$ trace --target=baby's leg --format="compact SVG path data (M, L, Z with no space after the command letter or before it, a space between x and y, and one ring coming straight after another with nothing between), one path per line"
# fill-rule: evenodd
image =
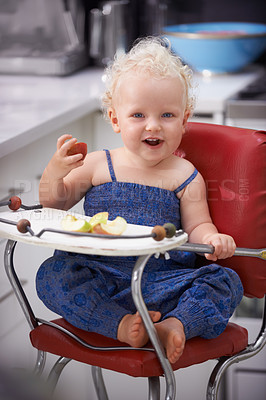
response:
M156 329L159 337L162 343L166 350L166 354L169 361L173 364L179 359L183 352L186 338L185 337L183 325L176 317L171 317L155 324Z
M148 342L149 338L145 327L140 315L137 311L135 314L128 314L123 317L118 327L117 335L117 339L121 341L129 344L133 347L142 347ZM150 316L153 322L157 322L161 317L161 313L154 311L149 311Z

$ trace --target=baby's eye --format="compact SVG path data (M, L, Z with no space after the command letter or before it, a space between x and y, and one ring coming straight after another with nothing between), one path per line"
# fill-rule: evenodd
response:
M143 114L138 112L139 113L135 113L134 112L133 117L138 118L142 118L145 116Z
M168 112L165 113L164 114L163 112L162 117L167 118L169 118L173 116L173 114Z

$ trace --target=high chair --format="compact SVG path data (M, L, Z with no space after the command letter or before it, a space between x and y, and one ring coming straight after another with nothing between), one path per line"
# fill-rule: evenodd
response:
M32 344L38 351L35 373L40 374L44 367L46 352L60 356L48 378L52 393L63 369L72 359L92 366L92 373L98 398L102 400L108 400L107 392L102 376L102 369L107 369L136 377L147 377L149 384L148 399L153 400L160 400L160 382L159 377L164 376L166 380L166 388L165 399L175 400L175 381L173 371L213 359L218 360L209 380L206 399L216 399L218 387L222 376L228 367L232 364L256 355L266 343L266 313L264 308L261 329L255 342L248 344L248 333L246 329L230 322L224 332L216 338L208 340L198 337L187 340L182 357L173 365L169 364L141 297L141 274L150 255L140 255L132 275L132 295L136 305L140 312L152 342L141 349L133 349L118 341L78 329L61 318L48 322L35 316L20 284L14 269L13 256L17 238L9 237L5 252L5 265L7 273L30 326L30 339ZM266 159L265 132L218 125L190 122L180 147L183 156L190 160L201 173L206 181L208 201L212 218L219 231L232 235L237 243L243 250L241 254L250 253L246 248L265 248L266 199L265 170ZM238 273L243 283L245 296L261 298L266 294L266 264L263 259L236 256L217 263L234 269ZM265 258L265 252L261 255Z

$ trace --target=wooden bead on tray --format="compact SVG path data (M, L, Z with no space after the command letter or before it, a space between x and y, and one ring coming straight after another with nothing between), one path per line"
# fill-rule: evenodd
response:
M28 231L28 226L29 228L31 226L30 222L26 219L23 219L19 220L17 224L17 228L20 233L27 233Z
M166 231L164 227L162 226L156 225L152 230L152 234L154 234L154 237L153 235L154 240L159 241L163 240L166 236Z
M9 199L10 203L9 205L8 205L11 210L14 211L18 210L21 206L22 203L20 198L17 196L13 196Z

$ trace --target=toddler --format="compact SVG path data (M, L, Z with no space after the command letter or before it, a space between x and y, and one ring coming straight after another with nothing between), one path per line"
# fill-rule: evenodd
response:
M173 154L178 149L193 107L193 99L191 95L191 71L165 45L159 38L146 38L139 41L128 54L117 57L106 71L106 91L103 97L104 112L111 122L114 132L121 134L123 147L89 153L83 162L81 154L68 156L67 152L77 140L70 135L63 135L58 139L57 150L44 171L40 184L40 201L44 206L68 210L85 196L84 207L85 214L91 216L98 212L108 211L110 220L119 215L129 223L152 226L172 222L179 229L186 231L191 242L210 244L216 248L214 254L205 257L213 262L234 255L235 245L233 238L218 232L211 219L206 199L206 190L203 178L190 162ZM131 273L137 257L111 257L55 251L54 255L42 264L37 274L37 293L46 306L79 328L112 337L135 347L141 347L147 343L148 335L131 297ZM236 272L213 263L199 268L195 267L195 254L173 250L169 260L150 258L143 274L143 296L158 334L165 348L169 361L174 364L182 354L186 339L198 336L213 338L222 333L243 294L241 282Z

